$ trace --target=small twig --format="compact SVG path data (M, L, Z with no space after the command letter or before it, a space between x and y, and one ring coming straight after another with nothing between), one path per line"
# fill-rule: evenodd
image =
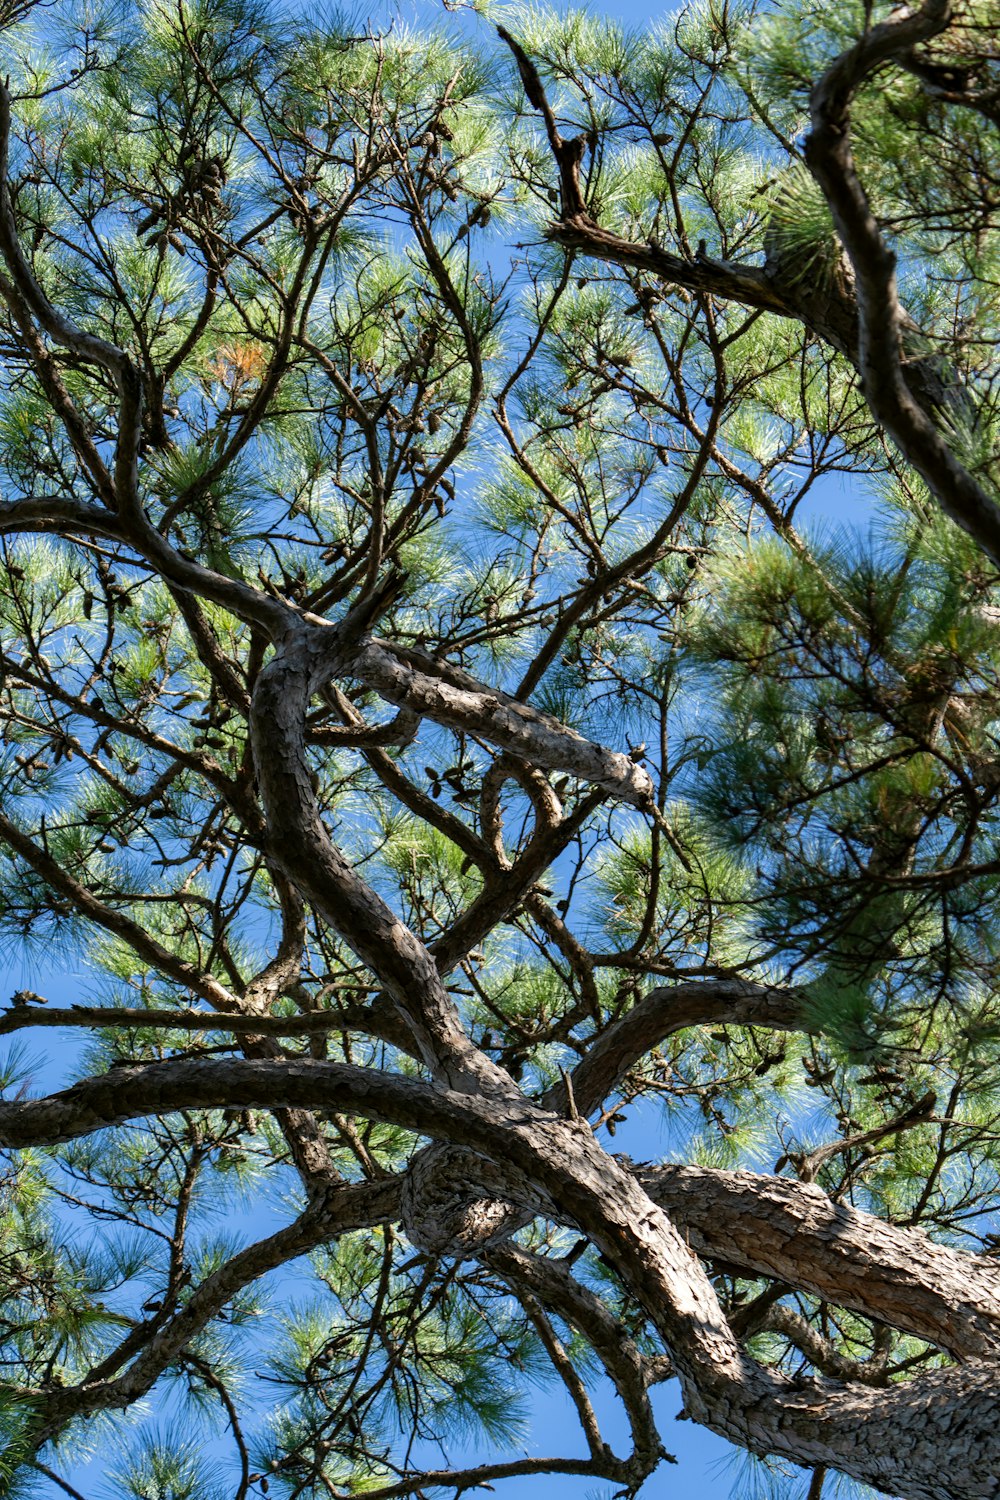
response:
M574 1121L579 1120L581 1117L578 1111L575 1099L572 1081L569 1073L564 1067L560 1066L559 1071L565 1091L566 1097L567 1118Z
M855 1148L874 1144L884 1139L929 1122L936 1105L936 1095L932 1090L894 1120L872 1129L822 1147L804 1156L798 1166L798 1176L801 1181L809 1183L814 1181L820 1168L828 1159Z
M38 1460L34 1460L30 1466L43 1475L74 1500L85 1500L84 1496L66 1480Z

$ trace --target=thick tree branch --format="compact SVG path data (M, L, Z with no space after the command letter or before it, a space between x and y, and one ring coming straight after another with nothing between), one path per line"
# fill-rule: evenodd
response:
M439 1090L422 1081L387 1072L299 1057L276 1060L208 1059L172 1060L141 1065L121 1065L42 1099L0 1103L0 1145L19 1148L79 1138L109 1126L177 1110L224 1107L291 1107L332 1109L398 1124L429 1135L468 1130L470 1143L488 1146L488 1122L498 1119L494 1105L475 1096ZM527 1119L536 1113L525 1099L521 1102Z
M758 1325L758 1329L778 1333L797 1349L814 1368L836 1380L845 1383L854 1382L883 1389L888 1383L884 1358L877 1357L866 1361L853 1358L845 1354L829 1339L825 1337L794 1309L779 1304L771 1307Z
M917 1228L902 1228L828 1197L821 1189L791 1179L681 1165L635 1168L647 1192L681 1229L698 1255L737 1266L751 1275L764 1275L912 1334L964 1359L995 1358L1000 1347L1000 1269L993 1262L937 1244Z
M899 1431L923 1432L926 1442L906 1457L907 1488L919 1500L939 1500L939 1455L962 1448L961 1477L948 1490L958 1500L991 1500L988 1484L975 1476L996 1474L1000 1460L991 1368L980 1365L929 1375L879 1393L817 1382L789 1382L752 1364L737 1346L707 1278L676 1231L629 1174L599 1149L585 1126L557 1122L542 1114L517 1114L496 1102L448 1092L411 1080L342 1065L288 1062L182 1062L116 1071L47 1099L0 1105L0 1139L14 1146L69 1138L126 1119L226 1101L230 1106L325 1105L463 1141L492 1158L490 1173L509 1171L513 1196L521 1179L538 1205L550 1204L582 1229L615 1264L665 1340L680 1373L690 1414L740 1443L831 1466L890 1490L901 1488Z
M305 722L311 697L331 676L330 636L312 630L290 632L258 679L253 698L251 722L255 759L268 820L271 858L383 984L414 1035L424 1060L441 1080L473 1079L491 1092L512 1090L511 1080L471 1044L429 951L372 888L361 879L329 838L318 809L305 747Z
M597 1037L571 1075L577 1105L585 1115L591 1113L615 1089L628 1072L647 1052L669 1035L692 1026L725 1023L753 1025L784 1031L809 1030L801 998L795 991L734 978L693 980L651 990L640 1002Z
M647 1385L674 1370L689 1415L739 1444L826 1472L832 1468L912 1500L994 1500L1000 1481L998 1270L782 1178L633 1164L604 1152L585 1120L610 1094L641 1089L650 1048L702 1024L809 1032L802 991L738 978L674 978L721 970L732 909L723 861L706 860L699 891L666 892L655 840L672 837L645 770L527 704L545 678L622 725L642 715L663 783L716 788L701 830L749 813L768 847L744 921L793 974L807 973L824 925L867 941L822 865L919 816L930 858L983 874L995 800L982 743L995 716L997 644L978 616L989 577L915 554L897 578L857 572L854 613L809 606L788 557L709 596L704 567L765 519L787 536L785 513L870 430L853 387L760 315L793 319L860 369L873 414L995 557L1000 524L959 460L972 401L897 303L893 264L849 153L851 118L884 70L936 68L913 49L942 34L989 117L994 43L942 0L918 1L862 35L815 86L811 153L844 249L829 277L814 276L776 216L759 266L742 265L757 229L706 176L747 147L772 101L740 109L721 12L711 50L680 46L668 67L683 87L648 91L644 60L627 48L613 74L576 73L617 140L642 134L661 152L655 214L671 215L676 241L633 244L594 222L605 143L590 130L565 138L534 63L501 28L558 169L563 274L532 265L524 357L502 351L508 292L476 244L491 209L518 212L489 135L463 121L480 85L463 42L450 82L392 63L382 38L326 37L331 64L316 80L305 35L287 56L255 28L215 34L208 64L180 15L147 44L159 78L193 77L199 101L142 173L94 135L92 92L58 82L56 146L37 98L9 180L10 100L0 93L0 276L8 354L0 455L17 501L0 506L0 534L52 534L66 543L0 548L10 585L0 686L13 807L0 822L13 873L2 925L27 936L46 900L131 946L113 994L155 968L176 1007L35 1009L28 990L0 1018L0 1035L35 1025L117 1029L144 1059L189 1040L191 1056L119 1066L45 1099L0 1099L0 1141L11 1151L91 1138L52 1167L60 1203L152 1243L164 1294L129 1315L146 1267L99 1305L100 1269L41 1242L32 1174L10 1182L8 1360L46 1437L81 1415L140 1399L168 1369L214 1377L203 1335L243 1285L350 1229L388 1224L379 1255L327 1256L315 1272L350 1327L287 1379L306 1416L275 1468L333 1490L341 1464L387 1463L374 1493L388 1497L559 1469L635 1488L661 1458ZM374 1398L397 1394L422 1423L438 1324L491 1306L500 1276L519 1292L581 1415L591 1457L505 1462L420 1474L373 1435ZM963 1088L988 1103L989 989L966 944L988 927L968 902L952 916L946 870L940 915L914 921L887 958L887 991L912 997L890 1020L931 1065L955 1037L953 1123ZM288 1159L272 1132L250 1134L247 1108L273 1109L310 1200L300 1220L197 1282L185 1264L199 1233L197 1184ZM576 926L600 832L588 815L612 798L656 823L651 857L619 847L643 911L620 950L590 954ZM731 781L667 720L694 682L683 646L700 595L707 624L733 633L720 732L742 735ZM618 1459L560 1339L564 1321L589 1341L625 1399L635 1452ZM425 572L455 462L485 477L489 535L461 500L461 565ZM970 274L955 303L955 335L974 361L990 342L963 214L975 201L963 178L943 209ZM856 1363L779 1301L791 1289L876 1323L873 1361ZM977 1126L968 1186L945 1183L945 1132L912 1216L941 1194L940 1222L981 1208L992 1123ZM639 299L628 321L569 291L583 255L620 266ZM807 776L781 760L804 662L808 702L834 703ZM732 1069L679 1065L665 1087L739 1106L748 1065L721 1035ZM410 569L405 610L429 610L438 658L373 636ZM801 1174L926 1120L930 1096L886 1125L853 1124L802 1163ZM467 441L498 366L498 415L514 464L492 473ZM426 796L381 748L424 727L433 788L443 776L459 806ZM487 1017L515 1064L549 1080L553 1044L573 1048L576 1071L533 1100L497 1065ZM748 1336L764 1326L793 1342L821 1377L794 1378L751 1357ZM864 756L881 735L917 740L921 771L908 791L877 778L903 760ZM579 1237L565 1260L529 1256L511 1236L538 1217ZM451 734L489 749L477 825L467 766L441 773ZM81 1307L119 1334L92 1369L65 1334ZM673 976L610 1024L601 979ZM893 128L912 146L942 126L907 80ZM615 1307L572 1273L587 1246L617 1275ZM683 217L696 196L726 251L688 250ZM720 1268L767 1288L727 1314L713 1286ZM392 726L368 726L336 680L396 706ZM358 247L361 214L401 252L397 269ZM723 453L752 429L770 431L748 477ZM909 247L933 243L938 210L914 199ZM963 714L939 716L937 683L961 670ZM982 119L966 109L946 150L979 149ZM927 1341L932 1353L888 1364L892 1330ZM513 695L450 665L452 655L486 677L525 662ZM358 867L333 840L348 819L364 829ZM146 1119L142 1150L122 1150L108 1128ZM765 491L799 465L802 489L769 509ZM554 863L568 898L554 908L535 884ZM937 1020L973 972L983 999ZM797 900L766 904L766 886L785 871ZM332 1008L288 1019L270 1014L285 999ZM684 293L661 319L652 276ZM462 1339L460 1372L497 1353ZM367 1182L341 1183L332 1164L354 1157ZM518 780L517 823L503 821L506 777ZM530 149L512 172L546 191ZM684 121L676 152L662 152L668 115ZM337 752L356 744L383 784ZM750 307L716 329L719 299ZM254 951L276 915L281 935L259 960ZM575 778L565 813L552 772ZM131 43L119 53L131 111ZM888 670L912 716L887 702ZM880 638L847 629L870 613ZM12 69L30 65L11 34ZM636 821L612 810L610 835ZM260 590L238 573L260 562ZM778 754L755 756L757 731Z
M648 773L627 756L593 743L553 718L471 678L454 667L393 649L388 643L370 639L348 657L344 665L359 680L393 704L448 727L480 734L497 747L540 768L567 773L602 789L618 799L641 808L651 807L654 792Z

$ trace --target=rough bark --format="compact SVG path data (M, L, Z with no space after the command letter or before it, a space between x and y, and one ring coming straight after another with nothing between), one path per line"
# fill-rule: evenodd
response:
M959 460L932 419L932 407L920 385L919 371L903 363L903 321L895 273L896 257L882 235L855 166L850 145L851 103L861 85L884 66L908 54L916 44L929 39L946 29L954 12L949 0L928 0L920 9L872 28L855 46L840 56L814 86L811 98L812 129L806 144L806 159L830 207L838 234L853 269L857 303L857 352L855 360L871 412L926 483L944 511L976 540L993 562L1000 565L1000 505Z
M45 1391L38 1437L54 1436L72 1416L126 1405L144 1394L242 1285L347 1230L402 1220L410 1239L430 1257L475 1258L518 1289L580 1413L592 1457L562 1467L635 1484L661 1456L646 1389L656 1372L570 1265L529 1255L509 1238L534 1215L577 1230L614 1267L682 1383L687 1414L746 1448L845 1473L913 1500L988 1500L1000 1488L1000 1439L994 1390L1000 1322L1000 1276L994 1267L864 1214L802 1182L685 1167L635 1168L601 1149L585 1119L666 1035L708 1022L808 1031L799 994L779 987L723 978L662 986L604 1029L562 1083L535 1101L470 1036L443 978L479 938L523 903L581 979L582 1013L602 1025L592 957L533 886L577 828L546 777L557 770L590 786L579 820L607 797L666 821L638 759L589 741L555 719L441 661L371 635L398 576L378 585L388 526L375 502L361 600L337 623L186 557L152 525L141 504L138 472L146 394L126 351L83 331L51 304L21 250L8 174L9 95L0 89L0 291L97 503L38 497L0 509L0 527L110 539L157 572L175 593L193 642L221 696L250 717L252 752L232 776L186 749L174 758L224 793L246 822L247 843L266 854L286 923L279 951L238 996L211 968L179 957L128 914L127 892L105 901L50 856L45 839L0 816L4 845L81 916L122 940L142 961L219 1012L176 1015L140 1008L114 1014L117 1023L233 1032L247 1055L119 1067L48 1098L0 1101L0 1145L43 1147L139 1119L185 1110L266 1108L277 1112L311 1201L289 1227L237 1256L148 1323L138 1324L77 1388ZM580 186L583 139L563 139L530 59L502 28L558 164L564 204L551 236L577 253L651 274L696 294L799 320L857 366L872 411L956 519L1000 561L1000 511L945 445L930 415L943 390L933 363L906 357L915 330L898 305L892 261L858 180L849 148L850 105L859 84L949 23L950 7L931 0L918 11L874 28L816 85L809 159L830 203L852 275L810 290L775 258L758 268L631 244L593 222ZM404 922L334 844L312 781L309 722L318 693L340 703L334 677L359 683L402 711L391 727L366 729L347 704L345 734L321 727L315 743L353 745L480 869L484 891L432 944ZM748 1354L738 1317L726 1318L704 1261L766 1277L922 1338L963 1363L879 1389L788 1309L772 1309L772 1323L834 1378L790 1379ZM337 1020L412 1052L427 1076L285 1054L276 1037L330 1030L329 1015L284 1019L267 1014L298 982L306 908L352 951L383 992L372 1005L340 1010ZM411 735L423 718L502 751L482 785L480 835L418 794L378 747ZM354 1185L337 1181L318 1121L339 1115L403 1127L427 1141L402 1177ZM582 585L521 685L527 697L573 627L612 590L636 583L654 564L708 467L715 438L711 428L664 523L637 552ZM547 1309L584 1331L627 1404L635 1452L624 1462L605 1451L583 1389L551 1328ZM101 373L118 404L115 438L99 447L52 359L51 346ZM245 683L219 649L196 599L222 605L256 632ZM293 336L287 307L268 374L225 454L238 455L279 379ZM526 794L536 821L518 856L505 848L500 791L513 776ZM416 237L471 349L468 320L429 232ZM448 1475L457 1489L507 1473L544 1472L544 1460ZM101 1017L91 1009L45 1019L94 1025ZM481 390L481 360L468 354L475 376L465 432ZM87 721L101 732L120 727L101 705ZM27 1015L11 1014L0 1032L30 1024ZM372 1491L384 1497L408 1492L403 1482ZM898 1121L863 1137L880 1140Z
M428 671L418 669L416 653L408 652L409 661L382 641L368 640L350 655L346 664L352 674L391 703L451 728L476 731L500 748L546 770L566 772L642 809L653 804L653 787L648 772L625 755L589 741L552 718L496 689L488 688L452 667L427 661Z
M685 1232L690 1246L701 1256L766 1276L911 1333L963 1359L996 1358L1000 1340L1000 1268L990 1261L939 1245L918 1229L899 1227L832 1199L815 1185L745 1172L726 1172L682 1165L636 1168L636 1174L648 1193Z
M304 729L310 699L332 674L331 647L339 654L335 632L322 634L303 627L289 632L260 676L254 692L251 721L258 774L271 835L269 852L278 866L381 980L415 1037L425 1061L440 1079L465 1080L493 1090L512 1087L509 1079L470 1044L429 951L351 867L329 838L317 806L305 748Z
M487 1192L506 1177L510 1197L582 1230L618 1270L663 1338L681 1382L688 1414L746 1448L785 1455L801 1463L826 1464L882 1489L923 1500L989 1500L1000 1477L1000 1433L995 1422L994 1365L977 1361L882 1390L842 1387L826 1379L790 1380L757 1365L742 1349L727 1323L707 1275L681 1234L625 1168L601 1150L584 1121L561 1121L523 1102L445 1092L441 1087L332 1063L181 1063L115 1071L118 1076L88 1081L50 1099L0 1105L0 1141L20 1145L65 1138L143 1114L227 1102L268 1107L320 1103L388 1120L472 1147L483 1158Z

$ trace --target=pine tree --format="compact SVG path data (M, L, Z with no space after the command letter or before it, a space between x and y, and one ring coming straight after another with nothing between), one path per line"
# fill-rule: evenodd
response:
M92 1454L123 1497L421 1497L560 1472L632 1496L669 1456L649 1392L676 1376L686 1415L765 1461L774 1486L816 1500L837 1473L907 1500L992 1500L1000 1484L997 1172L1000 1165L998 407L1000 28L991 0L915 5L704 0L637 34L565 9L427 12L424 28L308 18L252 0L164 0L113 8L8 5L0 108L0 931L7 955L30 973L59 957L80 979L71 1000L20 988L0 1015L9 1044L0 1105L0 1491L38 1497L73 1490L74 1465ZM560 1383L580 1420L564 1449L526 1436L530 1389ZM663 1120L664 1160L639 1164L617 1150L640 1110ZM847 483L869 519L854 532L809 521ZM594 1389L616 1391L632 1434L624 1452L606 1442ZM74 1056L69 1087L25 1058L51 1034Z

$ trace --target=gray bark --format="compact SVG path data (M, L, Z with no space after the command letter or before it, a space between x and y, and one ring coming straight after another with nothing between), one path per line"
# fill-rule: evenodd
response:
M262 1107L323 1106L399 1123L470 1150L468 1184L488 1199L505 1185L507 1201L577 1227L614 1264L664 1340L681 1383L689 1415L742 1446L809 1464L826 1464L877 1487L918 1500L990 1500L1000 1479L1000 1425L996 1423L995 1361L979 1359L879 1391L823 1379L791 1380L760 1366L740 1347L700 1261L683 1235L625 1166L603 1152L583 1120L562 1121L523 1098L457 1093L435 1085L339 1064L275 1062L183 1062L122 1069L43 1100L0 1104L0 1142L20 1146L68 1138L145 1114L222 1103ZM837 1257L829 1248L829 1236L857 1234L852 1217L828 1211L811 1190L797 1196L769 1183L777 1240L793 1237L798 1218L812 1235L816 1262L827 1254L827 1273ZM430 1243L445 1244L455 1200L447 1191L440 1200L425 1191L421 1198L423 1232ZM889 1282L906 1271L899 1244L887 1229L883 1235ZM926 1246L918 1236L910 1249L914 1281ZM982 1332L994 1318L978 1306L972 1314ZM743 1182L720 1184L726 1193L740 1193ZM949 1261L953 1287L958 1264ZM496 1220L483 1214L488 1232Z
M902 1228L836 1201L814 1185L744 1172L725 1172L690 1166L637 1167L636 1174L648 1193L685 1232L689 1244L699 1255L783 1282L913 1334L963 1359L996 1358L1000 1345L1000 1268L990 1261L937 1244L919 1229Z

